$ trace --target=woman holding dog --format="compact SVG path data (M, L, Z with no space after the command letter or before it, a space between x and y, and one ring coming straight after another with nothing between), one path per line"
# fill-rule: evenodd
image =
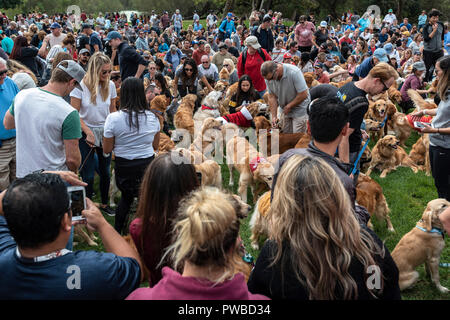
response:
M114 210L108 206L108 198L110 182L110 174L111 154L103 154L102 145L103 132L106 119L109 114L116 111L116 100L117 94L115 84L110 79L112 65L109 57L102 53L96 53L90 59L87 72L82 82L80 83L81 89L76 88L70 93L71 105L79 111L82 131L82 137L79 141L79 146L82 159L82 164L79 170L83 181L88 183L86 190L86 197L92 198L94 190L94 180L96 163L98 158L98 171L100 178L101 209L109 215L114 216Z
M115 228L117 232L121 233L126 225L129 210L134 199L138 194L139 189L142 177L147 167L155 157L155 151L159 146L160 125L159 120L155 114L149 108L144 91L143 81L134 77L129 77L123 83L121 88L120 103L120 111L109 114L105 121L103 137L103 153L110 154L113 150L115 154L115 175L117 187L122 193L116 212L114 229Z
M240 220L243 216L240 202L231 195L212 187L204 187L186 196L181 203L172 228L173 239L163 256L162 261L170 260L172 268L163 266L162 273L162 279L152 288L139 288L128 296L127 300L268 300L264 295L250 293L247 287L244 275L239 272L239 266L243 262L239 252L239 238Z
M427 109L411 114L417 117L416 121L420 121L420 117L427 115L434 117L430 126L424 123L425 127L420 131L423 133L429 133L430 145L429 150L430 162L432 173L438 193L439 198L444 198L450 202L450 56L447 55L437 60L435 68L438 81L437 92L441 100L437 109Z
M400 292L398 282L398 270L388 250L374 232L359 224L355 217L348 194L334 170L323 160L317 157L294 155L281 168L271 206L271 210L268 214L271 239L265 242L248 282L249 290L253 293L259 293L274 299L318 300L381 299L400 299Z

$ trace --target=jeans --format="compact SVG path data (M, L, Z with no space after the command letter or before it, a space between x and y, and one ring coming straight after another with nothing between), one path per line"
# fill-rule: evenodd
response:
M121 192L121 198L116 209L115 222L114 228L120 235L124 230L124 226L125 228L130 208L133 202L134 198L138 196L141 181L146 169L155 157L153 155L152 157L143 159L128 160L120 157L116 157L115 166L115 174L117 187Z
M82 168L80 169L80 173L82 178L88 185L86 188L86 197L92 199L94 184L94 180L96 168L96 163L94 155L96 152L98 160L98 173L100 177L100 188L101 200L102 204L108 204L108 198L110 182L110 173L111 155L104 157L102 148L96 147L91 151L92 148L86 143L85 139L85 135L83 133L83 137L79 141L79 145L80 151L82 158Z
M180 34L181 28L182 27L174 27L174 29L178 36Z
M430 145L429 149L430 163L431 167L432 175L434 179L438 194L439 198L444 198L448 201L450 201L450 149Z

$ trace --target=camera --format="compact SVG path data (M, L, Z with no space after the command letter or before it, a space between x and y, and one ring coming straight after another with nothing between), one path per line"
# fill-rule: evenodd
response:
M85 188L81 186L69 186L71 187L67 187L67 190L69 195L71 212L72 212L72 221L74 221L85 220L85 219L82 215L82 211L86 209L86 199Z

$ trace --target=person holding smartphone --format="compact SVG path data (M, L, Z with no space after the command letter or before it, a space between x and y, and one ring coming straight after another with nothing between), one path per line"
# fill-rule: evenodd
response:
M439 197L444 198L450 201L450 112L450 56L444 56L438 60L435 67L438 80L437 90L440 97L441 101L436 109L426 109L412 114L414 120L418 120L425 115L434 116L431 125L424 124L424 127L420 129L422 133L429 133L430 144L429 151L431 169Z
M139 286L141 279L141 262L138 254L114 229L105 219L93 202L86 198L86 209L82 211L87 228L98 233L103 243L107 253L85 250L72 252L64 248L70 236L72 227L72 213L66 182L76 185L83 185L72 172L55 172L53 173L33 173L14 181L0 196L0 267L2 271L0 275L0 299L29 300L66 300L123 299Z

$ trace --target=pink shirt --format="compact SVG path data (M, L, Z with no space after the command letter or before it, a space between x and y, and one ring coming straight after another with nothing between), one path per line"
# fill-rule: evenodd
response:
M304 47L312 46L313 45L312 40L313 35L316 29L315 28L314 24L308 21L306 21L303 25L301 24L298 25L295 30L295 39L297 42L299 46Z
M219 284L215 284L209 281L191 277L185 277L168 267L162 269L163 278L152 288L138 288L129 295L125 300L271 300L265 296L258 294L251 294L248 290L244 275L241 273L236 274L232 279Z

